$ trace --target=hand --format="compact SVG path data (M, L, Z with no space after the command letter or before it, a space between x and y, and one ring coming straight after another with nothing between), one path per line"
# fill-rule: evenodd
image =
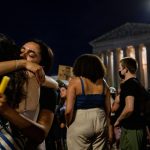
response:
M63 123L61 123L60 126L60 128L65 128L65 124Z
M30 71L34 73L37 79L37 80L40 84L44 83L45 79L45 74L43 69L42 66L39 65L35 63L28 61L26 61L26 65L25 68Z
M0 113L4 111L6 107L7 104L5 95L1 94L0 95Z

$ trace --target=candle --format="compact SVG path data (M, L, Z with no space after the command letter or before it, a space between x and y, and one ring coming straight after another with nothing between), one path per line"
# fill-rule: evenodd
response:
M3 94L7 86L10 79L8 76L4 76L2 79L0 86L0 93Z

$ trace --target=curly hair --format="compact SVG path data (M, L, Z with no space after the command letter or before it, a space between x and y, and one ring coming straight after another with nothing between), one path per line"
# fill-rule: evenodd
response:
M9 105L11 105L13 107L17 107L20 102L24 97L25 99L26 94L24 90L23 86L27 78L27 76L25 72L25 70L21 70L17 71L13 71L13 72L1 75L0 76L0 81L4 75L6 75L10 77L11 79L5 92L6 97ZM19 53L19 49L16 45L14 41L12 39L5 35L0 33L0 62L4 61L15 60L20 58Z
M52 49L44 42L42 40L36 39L28 39L30 40L25 40L27 41L23 42L21 46L22 46L27 43L30 42L32 42L38 44L40 48L41 60L40 64L38 64L42 66L45 68L43 68L46 74L51 70L52 66L54 59L53 61L54 57L53 57L54 55Z
M82 76L89 79L94 83L99 79L102 79L104 77L106 70L106 69L100 58L96 55L92 54L84 54L80 56L75 60L73 67L73 71L74 75L79 77Z

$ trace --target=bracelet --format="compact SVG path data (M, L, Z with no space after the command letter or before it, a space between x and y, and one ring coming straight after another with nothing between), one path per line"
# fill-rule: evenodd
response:
M18 67L18 60L15 60L15 68L17 71Z

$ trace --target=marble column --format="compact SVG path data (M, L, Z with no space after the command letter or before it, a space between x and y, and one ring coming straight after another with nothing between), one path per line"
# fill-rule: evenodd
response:
M137 77L140 81L141 80L141 76L140 71L141 65L140 52L140 46L142 45L136 45L134 46L135 52L135 57L137 61L138 64Z
M145 44L146 48L147 56L147 70L148 76L147 74L148 78L148 88L150 88L150 44Z
M120 48L117 48L114 53L114 75L115 73L114 78L116 90L117 89L121 88L120 87L120 78L118 74L119 64L121 57L121 51L124 51Z
M113 66L112 61L113 61L112 58L112 54L111 56L112 51L108 51L107 54L108 61L107 70L107 79L108 83L110 86L114 86L113 83L113 77L114 77L112 69L113 69L112 66Z

